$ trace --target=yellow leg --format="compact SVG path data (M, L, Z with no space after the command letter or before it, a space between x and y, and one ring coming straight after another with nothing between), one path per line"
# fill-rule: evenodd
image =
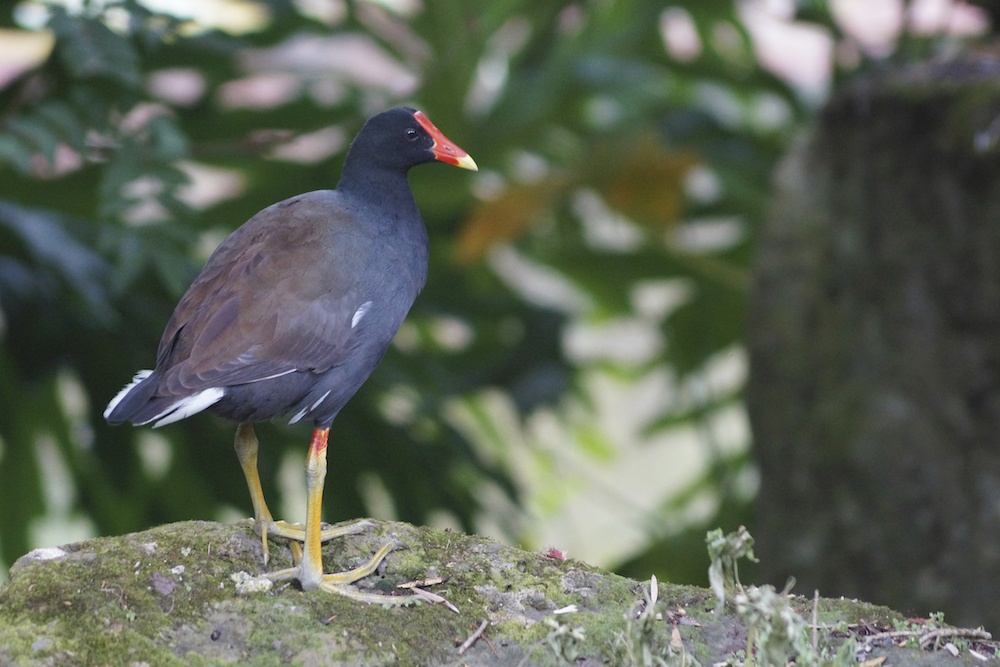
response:
M304 590L313 590L319 587L323 580L320 533L322 497L327 469L327 447L328 429L315 429L307 460L307 513L305 525L305 540L302 560L299 566L299 580Z
M282 521L274 521L265 501L257 467L258 442L252 424L239 424L233 444L246 479L254 512L255 530L261 536L264 562L266 566L269 560L268 534L300 542L305 541L306 535L304 528L301 524L292 524ZM368 521L360 521L346 526L328 528L320 533L320 540L325 541L340 536L357 534L374 525ZM297 545L293 544L293 559L296 563L300 558L300 551Z
M327 466L327 449L328 429L315 429L312 440L307 461L307 514L305 528L305 541L301 563L294 567L266 575L275 582L294 578L299 580L304 590L322 589L328 592L340 594L359 601L383 604L400 604L410 601L410 596L394 596L362 592L348 585L372 573L392 549L399 544L394 540L383 545L367 563L351 571L329 574L323 574L321 544L324 538L320 529L322 498Z

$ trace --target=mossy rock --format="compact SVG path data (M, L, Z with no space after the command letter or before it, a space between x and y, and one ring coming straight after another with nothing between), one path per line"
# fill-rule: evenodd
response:
M397 584L436 576L447 580L430 588L458 608L459 614L442 605L423 602L406 606L368 605L321 591L303 592L295 584L276 586L268 592L237 594L231 575L240 572L263 573L261 542L247 523L230 525L193 521L166 525L143 532L37 550L17 560L0 594L0 665L210 665L242 662L253 665L597 665L622 663L627 616L648 600L648 586L572 560L515 549L486 538L383 521L361 534L333 540L324 547L324 561L328 569L346 570L363 563L393 534L409 547L393 551L378 572L357 585L390 594L407 594ZM657 652L674 643L674 656L707 665L725 661L747 644L746 630L729 608L715 615L716 599L710 590L660 583L655 609L659 621L640 641ZM847 621L885 628L900 616L887 609L853 601L821 600L818 609L820 622ZM893 647L873 650L871 656L894 652L893 664L963 663L965 658ZM270 570L291 565L291 552L282 542L272 541ZM482 637L461 656L456 648L485 620L490 621ZM573 639L564 630L581 627L585 640ZM798 605L811 614L811 601L798 599Z

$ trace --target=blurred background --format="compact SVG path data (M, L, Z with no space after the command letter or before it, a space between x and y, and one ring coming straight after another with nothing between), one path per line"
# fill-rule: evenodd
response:
M430 278L389 354L332 427L324 518L330 522L368 515L481 533L529 549L558 548L569 556L640 578L706 584L705 530L754 526L759 477L745 405L747 304L752 262L770 205L775 166L837 87L874 69L945 53L989 33L991 19L983 8L952 0L604 0L556 1L348 0L35 0L4 4L0 12L0 573L27 550L189 519L234 520L251 514L245 483L232 449L234 425L205 414L159 429L106 426L100 412L137 369L152 367L158 340L174 305L216 245L257 210L296 193L335 186L348 144L368 116L393 105L414 105L478 161L480 173L425 166L410 178L431 238ZM276 516L295 521L305 517L304 462L311 427L260 426L262 483Z

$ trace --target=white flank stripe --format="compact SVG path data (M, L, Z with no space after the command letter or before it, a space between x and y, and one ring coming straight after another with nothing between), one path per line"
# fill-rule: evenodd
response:
M155 428L178 421L206 409L220 400L224 394L224 388L212 387L178 401L174 403L161 413L148 421L159 420L154 424Z
M332 390L328 390L310 406L303 408L298 412L289 420L288 424L292 425L297 423L306 416L306 414L314 410L328 397Z
M310 411L314 410L328 397L332 390L329 390L326 392L309 407Z
M363 317L368 311L371 307L373 302L371 301L367 301L361 305L354 314L352 318L351 327L352 329L356 327Z
M134 387L151 374L153 370L139 370L136 374L131 382L120 391L108 404L103 414L106 420L110 414L114 409Z
M308 411L308 408L303 408L298 412L289 420L288 424L291 425L298 423L305 415Z

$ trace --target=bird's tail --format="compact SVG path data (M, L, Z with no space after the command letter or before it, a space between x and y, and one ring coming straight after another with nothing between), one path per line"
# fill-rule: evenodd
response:
M155 422L154 427L172 423L208 408L221 400L224 395L224 388L210 387L187 395L175 396L155 395L162 376L148 369L138 372L131 382L110 401L103 414L108 424L117 425L129 421L136 425L142 425Z
M131 382L125 387L110 401L103 414L107 422L112 425L117 425L133 419L149 401L152 396L157 384L156 380L151 378L153 371L149 370L141 370L135 376Z

